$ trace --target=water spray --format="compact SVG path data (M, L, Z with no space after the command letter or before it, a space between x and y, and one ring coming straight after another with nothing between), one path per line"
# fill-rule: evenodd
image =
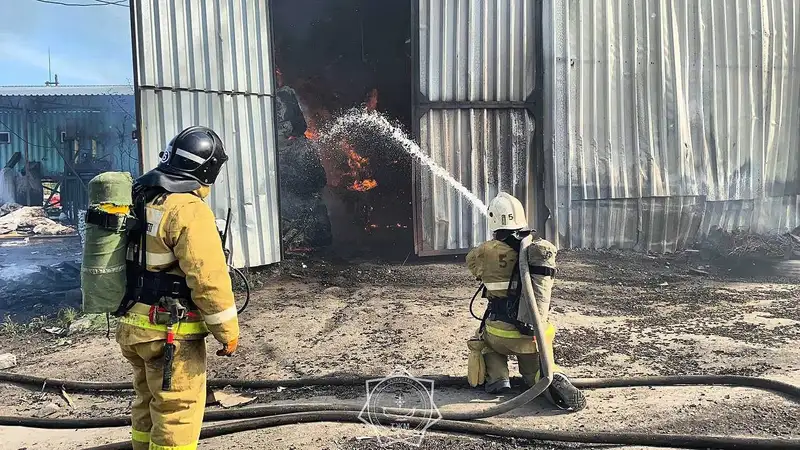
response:
M473 209L486 217L488 213L486 204L467 188L453 177L447 170L439 165L429 156L422 151L418 144L409 138L403 130L378 112L361 109L350 109L336 119L334 123L324 131L323 140L340 138L344 136L359 135L370 133L376 133L397 143L407 153L438 177L446 182L473 205Z

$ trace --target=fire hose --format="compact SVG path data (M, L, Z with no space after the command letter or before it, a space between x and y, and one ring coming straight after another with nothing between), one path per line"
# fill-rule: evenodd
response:
M719 436L699 436L639 433L585 432L546 431L474 422L469 421L491 417L503 414L530 402L548 388L552 379L553 358L544 349L544 333L538 308L532 307L538 352L541 357L541 378L536 384L512 399L477 411L459 412L442 411L440 420L430 425L430 429L459 433L551 441L603 444L693 448L768 449L800 449L800 439L789 439ZM359 406L343 404L312 404L276 405L221 411L209 411L203 419L207 421L238 421L205 427L200 435L204 439L239 432L283 425L324 421L361 423ZM586 389L637 386L717 385L749 387L777 392L800 402L800 388L787 383L757 377L700 375L696 376L671 376L632 378L576 379L572 381L576 387ZM319 378L288 380L209 380L209 387L225 387L258 389L282 387L327 386L344 386L363 385L367 377L323 377ZM116 417L93 419L58 419L11 417L0 417L0 425L45 428L90 428L123 426L131 424L129 417ZM49 385L67 390L91 392L130 390L132 383L106 383L57 380L0 372L0 381L44 388ZM431 411L415 411L398 408L384 408L389 415L380 414L372 416L389 420L400 415L414 425L429 421ZM533 302L534 297L527 261L527 251L531 241L529 236L522 243L520 254L521 277L527 300ZM463 386L465 379L461 377L432 377L433 381L441 386ZM122 442L96 447L92 449L130 449L130 442Z
M459 433L551 441L692 448L781 449L800 449L800 440L765 438L672 435L657 435L641 433L575 432L547 431L445 419L435 423L429 429ZM204 439L244 431L290 424L324 421L361 423L358 418L360 405L308 403L300 404L260 406L231 410L208 410L203 419L208 422L236 421L228 424L220 424L204 428L200 437ZM574 379L573 384L580 389L589 389L652 386L722 385L754 388L774 392L800 402L800 388L786 383L757 377L706 375L702 376L669 376L630 378ZM282 387L363 386L368 377L351 377L343 376L285 380L249 380L219 379L209 380L209 387L230 387L246 389L262 389ZM19 426L50 429L81 429L129 426L132 420L127 416L86 419L56 419L0 416L0 426ZM40 388L45 387L63 389L78 392L114 392L132 390L132 384L67 381L0 372L0 381ZM462 387L467 385L465 377L440 377L428 377L440 386ZM100 449L126 449L131 447L127 441L95 448ZM425 419L407 418L413 424Z

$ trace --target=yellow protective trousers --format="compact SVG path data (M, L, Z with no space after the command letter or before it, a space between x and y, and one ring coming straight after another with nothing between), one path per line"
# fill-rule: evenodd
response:
M135 392L137 397L132 406L132 441L134 450L193 450L197 449L204 412L206 393L206 345L204 340L176 340L173 364L171 391L162 391L163 357L164 340L160 340L129 345L120 345L123 355L133 366Z
M486 346L483 350L486 374L485 381L487 385L503 380L509 380L508 356L515 355L517 359L520 374L527 385L532 386L537 382L540 365L539 356L535 338L520 334L514 325L500 321L487 320L483 335ZM548 323L545 333L545 347L551 358L553 357L553 342L555 335L555 328Z

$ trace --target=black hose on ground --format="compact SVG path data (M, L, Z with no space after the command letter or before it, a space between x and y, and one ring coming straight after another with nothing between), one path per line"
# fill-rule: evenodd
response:
M718 386L751 388L763 390L782 395L800 404L800 387L770 379L743 376L721 375L701 375L699 376L658 376L635 378L588 378L571 380L575 386L582 389L592 389L657 386L662 387L689 386ZM359 410L361 405L318 403L271 405L225 410L212 410L206 412L204 420L209 422L246 419L305 412L336 411L350 411ZM363 386L368 377L327 377L292 380L243 380L225 379L209 380L209 386L220 387L232 386L236 388L257 389L284 387L329 386ZM9 416L0 416L0 426L16 426L52 429L100 428L130 425L130 417L70 419L36 418ZM30 376L0 372L0 381L14 382L30 386L41 387L44 383L44 379ZM435 385L453 387L467 387L466 378L440 376L428 378L434 380ZM62 380L47 380L48 386L59 387L74 386L77 382ZM110 386L115 386L121 383L106 383Z
M646 433L586 432L539 430L473 422L441 420L429 427L430 430L482 436L494 436L532 440L617 445L627 445L699 449L774 450L800 449L800 440L768 438L650 434ZM312 412L282 415L215 425L202 429L201 439L206 439L241 432L292 424L322 422L361 423L358 411L328 412ZM132 448L130 442L120 442L94 447L86 450L126 450ZM410 425L415 426L426 423L425 419L413 418L404 418ZM385 423L390 422L396 417L384 415L374 415L373 418Z
M608 388L696 386L700 385L738 387L750 388L768 391L786 396L800 403L800 387L780 381L757 377L729 375L677 375L675 376L658 376L603 378L574 378L570 380L578 389L599 389ZM212 379L208 381L208 388L223 388L229 386L236 389L274 389L281 388L365 386L367 380L381 378L380 374L373 376L332 376L277 380ZM36 389L61 389L70 392L95 393L129 391L133 389L131 382L92 382L47 378L0 371L0 382L16 384ZM427 376L423 375L419 377L433 381L435 386L446 387L469 388L466 377L434 375ZM517 377L515 384L522 383Z

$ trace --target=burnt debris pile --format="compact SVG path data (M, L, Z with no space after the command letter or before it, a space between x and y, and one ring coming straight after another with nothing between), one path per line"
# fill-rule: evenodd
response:
M285 85L276 92L276 112L278 151L278 159L280 178L280 194L283 242L284 248L289 250L310 249L327 246L331 244L331 227L327 209L322 198L322 191L327 183L326 175L316 145L306 137L307 125L296 92L291 88Z

